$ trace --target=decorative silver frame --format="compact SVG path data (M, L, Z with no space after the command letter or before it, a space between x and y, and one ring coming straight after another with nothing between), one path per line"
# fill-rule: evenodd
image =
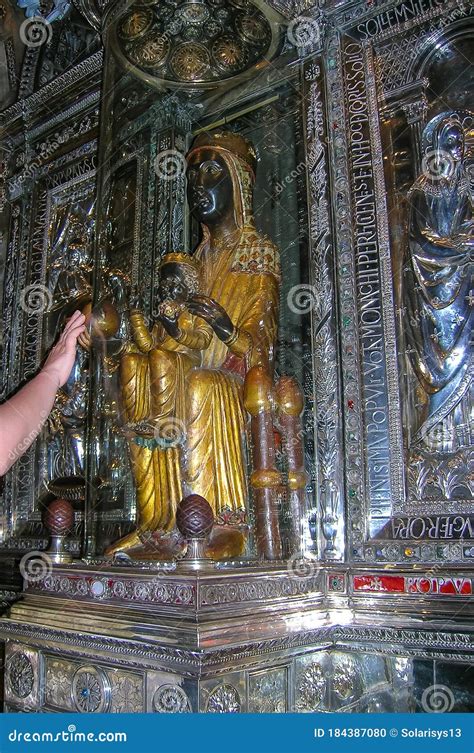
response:
M377 538L382 528L410 510L406 494L406 463L401 417L397 341L383 164L379 112L385 101L392 102L396 90L411 93L419 83L411 81L416 61L446 25L446 18L455 11L457 24L468 18L469 8L460 8L456 1L421 0L415 3L379 3L362 16L362 4L353 2L347 10L329 12L326 20L324 42L328 98L328 122L334 125L331 156L336 222L336 236L342 370L344 388L345 462L348 558L355 562L472 562L474 555L473 540L398 540L385 533L383 539ZM367 325L368 345L364 345L363 294L376 302L377 326ZM358 257L353 251L357 246L357 207L368 203L371 217L360 237ZM372 384L364 376L363 355L377 352L377 375ZM462 509L472 513L473 501L459 504ZM364 266L365 279L357 274L357 261ZM425 515L442 512L427 505ZM372 440L367 434L371 424L374 428ZM384 488L384 495L377 495L378 485ZM374 451L372 463L370 459L371 442ZM371 225L370 243L367 229ZM379 455L378 445L385 452Z

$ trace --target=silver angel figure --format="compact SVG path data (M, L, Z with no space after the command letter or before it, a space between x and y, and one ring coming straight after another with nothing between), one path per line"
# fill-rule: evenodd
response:
M73 476L82 477L84 473L84 432L86 415L87 377L88 370L84 364L85 358L84 354L79 351L67 384L59 390L52 410L48 420L50 440L48 455L48 475L50 480L54 480L60 477Z
M79 202L58 207L55 218L50 227L50 264L48 285L53 294L53 300L49 316L49 328L52 342L66 319L76 307L80 307L91 298L92 247L94 228L94 200L90 197ZM48 423L49 431L47 456L49 481L53 481L60 477L75 476L82 477L84 473L84 434L86 411L87 379L87 355L79 349L67 384L58 393Z
M472 354L473 292L472 288L474 235L472 197L465 167L465 136L461 120L456 112L444 112L434 117L423 131L423 171L409 191L409 239L404 268L404 303L407 315L405 322L409 359L418 381L419 411L410 445L434 452L453 452L472 443Z
M69 205L58 211L56 222L51 231L51 257L49 287L53 294L53 309L62 308L74 299L90 296L91 292L91 280L92 262L91 258L94 227L94 202L89 200L86 206L79 203L73 206Z

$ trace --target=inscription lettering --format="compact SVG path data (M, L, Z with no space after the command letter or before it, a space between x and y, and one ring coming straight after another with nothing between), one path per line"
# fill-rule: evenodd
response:
M356 27L357 31L360 35L361 40L365 40L377 36L382 33L419 16L433 10L446 7L446 0L407 0L394 7L360 24Z
M461 515L444 515L440 516L420 517L396 517L391 520L391 538L402 540L425 539L441 540L464 539L474 539L474 517Z
M355 219L355 250L362 362L364 390L365 433L368 470L368 481L371 501L390 507L389 444L384 341L376 214L375 193L370 138L364 59L361 45L354 41L345 46L346 95L352 180L352 191Z

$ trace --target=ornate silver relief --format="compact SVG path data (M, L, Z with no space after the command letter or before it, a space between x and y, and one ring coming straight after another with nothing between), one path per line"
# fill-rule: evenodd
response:
M135 580L131 578L91 576L85 577L72 577L52 574L33 584L33 589L59 595L63 594L70 598L86 598L101 601L105 599L111 599L115 601L124 602L167 604L178 606L192 606L196 601L195 588L191 584L154 579L152 583L147 583L143 579Z
M464 281L460 281L459 298L447 305L447 290L454 285L445 268L446 282L442 296L430 283L426 304L421 297L426 284L424 266L414 268L412 257L417 255L416 246L423 247L426 258L444 254L433 237L441 221L451 232L463 213L466 227L469 223L461 195L469 193L468 181L455 199L441 173L436 147L427 137L428 131L433 132L436 117L441 118L437 80L442 80L444 111L460 118L468 140L472 129L472 112L450 109L462 102L465 94L462 76L455 86L448 74L455 64L453 56L457 44L468 44L472 14L472 3L456 2L434 3L420 17L401 28L394 24L384 34L375 35L373 40L380 83L390 111L387 124L393 139L393 182L403 194L396 199L397 209L403 217L392 229L393 258L399 260L393 274L403 282L396 291L399 332L403 422L405 435L407 497L394 502L394 511L405 516L395 528L403 538L406 527L421 526L421 530L430 530L432 538L446 539L453 538L472 539L472 508L474 493L472 478L474 463L472 417L472 391L467 374L460 380L460 372L442 387L437 379L425 390L419 366L425 362L430 380L435 375L429 362L435 351L446 367L453 350L449 343L450 335L459 336L459 352L464 352L461 370L466 368L468 352L461 330L471 330L469 306L472 295L472 264L470 271L466 254L460 266L458 259L452 270L455 276L463 269ZM415 169L411 174L411 180L403 178L404 168L395 157L398 151L397 122L403 114L410 128L409 148ZM438 548L433 558L456 559L456 550L461 559L470 558L472 547L452 544ZM443 191L457 207L450 219L441 209ZM415 227L418 210L423 215L428 227L423 228L423 220ZM424 202L432 205L429 219L420 205ZM441 154L446 166L452 160L444 147ZM416 554L417 558L429 555L425 545ZM464 166L472 170L470 150ZM407 56L402 67L400 53L403 47ZM419 235L424 232L432 234L431 241ZM453 361L451 377L457 368ZM459 163L455 172L463 172ZM453 388L457 378L460 388Z
M312 592L318 592L322 588L320 575L314 576L294 578L282 578L277 581L266 579L230 583L202 585L199 590L199 602L200 606L246 602L252 602L267 598L274 598L289 597Z
M469 255L473 225L467 140L474 116L447 111L438 114L428 122L423 132L422 147L422 172L409 191L408 235L403 268L403 309L406 315L406 323L403 328L406 344L406 355L409 366L407 389L410 393L411 380L417 395L406 430L408 435L410 492L415 501L428 500L472 499L474 492L472 473L474 466L474 431L472 381L472 345L473 313L472 288L474 284L473 267ZM436 268L444 270L442 277L431 272ZM449 266L445 261L446 254L450 255Z
M206 710L207 713L239 713L241 709L241 702L240 697L236 689L231 685L227 684L223 684L211 691L208 698Z
M375 540L392 538L395 514L426 515L419 524L454 531L450 522L428 516L463 512L463 529L470 530L473 524L466 514L473 494L453 492L463 468L468 479L474 459L466 453L454 463L452 458L428 458L408 464L402 434L403 382L397 362L400 346L393 286L399 284L398 262L400 248L391 242L388 221L398 194L391 195L381 156L387 140L388 119L382 124L379 114L386 96L386 118L409 119L407 133L414 144L420 143L422 126L429 109L425 63L434 40L440 40L453 23L459 31L468 12L464 4L426 0L416 3L380 3L363 13L362 3L346 11L335 9L331 19L346 24L347 39L340 44L335 35L329 39L327 62L329 121L332 128L332 153L334 203L337 219L339 272L338 282L341 317L341 339L344 380L345 450L349 528L353 557L368 561L421 560L426 556L436 559L468 558L473 547L448 544L433 548L400 546ZM381 68L390 59L408 78L389 86ZM411 525L416 519L402 519L397 528L402 539L405 523ZM424 490L425 514L414 492ZM409 39L408 66L401 50ZM350 195L347 189L347 162L350 166ZM341 95L340 78L346 79L345 92ZM404 229L397 226L395 234L402 239ZM454 532L442 538L457 538ZM413 166L422 162L413 157ZM377 316L381 327L377 336Z
M331 689L338 700L344 704L354 701L362 694L362 681L361 674L355 659L351 656L342 656L338 654L332 657L332 669L330 675L330 681Z
M35 677L32 662L26 654L21 652L17 652L10 657L7 663L6 674L6 679L13 694L19 698L23 699L29 696L33 692Z
M191 705L189 699L183 689L177 685L168 684L158 687L153 696L152 704L155 712L160 713L187 713L191 712Z
M347 157L348 148L346 135L348 131L345 112L343 91L340 83L343 78L341 47L339 37L332 37L328 43L327 64L327 76L329 119L333 129L332 148L332 175L335 192L333 199L337 219L336 232L338 255L338 289L342 320L340 330L345 423L345 456L348 524L352 546L351 556L358 552L366 533L365 507L363 490L365 485L365 465L363 461L362 404L360 391L359 348L356 327L354 256L351 251L354 245L350 205L350 182Z
M468 16L473 6L467 0L425 0L423 12L417 12L408 19L405 24L393 23L383 28L383 14L376 16L374 20L360 25L361 37L363 41L370 40L376 44L378 77L386 96L412 82L417 61L426 50L426 46L438 44L446 26Z
M111 704L110 709L111 713L142 713L144 710L144 699L143 678L138 675L122 672L109 672L108 677L110 684Z
M257 673L253 673L249 675L249 692L248 709L249 713L283 713L287 711L288 678L288 668L282 667Z
M72 701L76 710L82 713L103 713L107 712L111 699L111 688L107 676L103 670L92 666L83 666L76 671L72 679L71 694Z
M319 661L313 661L301 670L297 672L295 692L295 711L300 712L314 712L319 710L325 703L327 688L327 675L325 670Z
M78 664L65 660L52 658L51 656L45 656L45 663L46 666L45 677L44 702L49 706L62 709L70 709L74 708L71 697L71 685L74 674L78 667Z
M308 83L309 103L306 116L307 160L311 202L310 206L311 262L316 303L313 311L314 343L316 432L319 476L319 495L321 507L321 526L324 544L323 557L329 561L342 557L343 542L342 499L342 465L338 369L338 359L335 334L336 320L334 289L332 275L332 239L330 222L325 121L322 83L323 75L319 59L306 64L305 78Z
M261 68L268 65L280 45L280 16L264 3L227 4L221 8L203 0L198 3L178 2L174 8L166 7L158 2L148 2L147 7L133 2L111 4L107 17L106 36L115 57L134 75L159 88L203 91L248 75L256 67Z

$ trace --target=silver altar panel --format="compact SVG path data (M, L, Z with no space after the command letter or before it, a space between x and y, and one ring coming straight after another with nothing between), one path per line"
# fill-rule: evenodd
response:
M6 646L5 655L5 702L20 703L25 710L32 710L39 707L41 703L42 683L40 657L39 653L21 644L9 641Z
M212 569L198 576L123 568L125 572L59 566L40 588L30 583L23 600L12 607L9 617L0 620L0 633L7 641L7 668L11 655L17 664L7 695L8 708L23 710L76 710L87 713L145 710L151 713L214 713L343 711L347 713L364 712L430 710L428 696L436 692L434 661L445 678L468 666L472 649L472 602L474 578L467 570L462 578L449 573L414 576L410 569L372 572L362 566L344 574L321 570L319 583L304 577L297 592L288 593L284 571L247 569L222 574ZM465 688L451 680L450 709L466 709ZM456 629L439 628L462 610ZM229 598L217 598L216 583L222 585ZM252 598L261 583L264 593L256 603ZM341 576L348 586L349 598L341 591ZM427 617L422 625L417 614L417 606ZM243 577L248 588L235 588Z
M429 105L423 92L431 83L421 72L434 39L446 44L463 22L469 35L468 8L455 3L441 3L429 0L425 2L397 3L387 10L375 8L362 20L359 7L340 14L345 34L339 38L327 32L329 52L327 81L334 95L329 104L334 132L333 170L337 191L334 198L336 211L342 217L337 227L338 241L339 298L342 314L341 331L346 423L345 443L348 526L352 543L351 554L356 560L417 561L472 559L472 495L469 491L470 449L465 447L459 457L442 453L421 462L408 446L409 430L403 344L400 333L399 270L407 211L406 204L400 198L400 190L408 191L409 186L394 185L390 165L400 159L387 134L390 129L401 128L401 112L408 120L413 166L417 161L419 122ZM439 485L436 493L428 483L428 494L423 500L414 492L413 477L417 473ZM462 513L459 519L443 520L443 514L456 512ZM443 546L433 547L428 540L443 539ZM343 80L344 90L337 83Z

